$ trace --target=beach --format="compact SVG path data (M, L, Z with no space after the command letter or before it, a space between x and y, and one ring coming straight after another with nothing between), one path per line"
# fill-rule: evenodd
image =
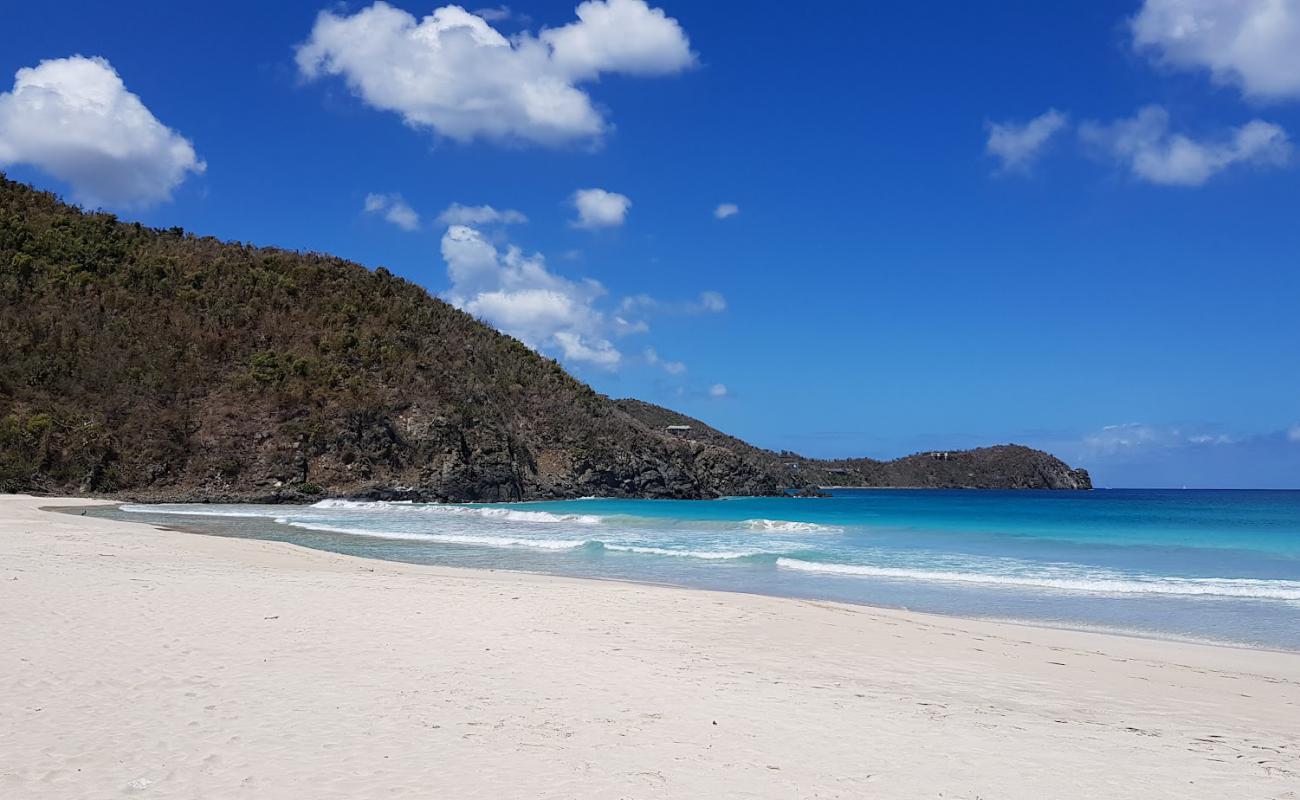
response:
M147 525L42 511L94 501L4 496L0 506L0 796L19 798L177 797L844 798L1032 798L1053 797L1300 798L1300 654L1032 627L827 602L371 560L273 542L196 535Z

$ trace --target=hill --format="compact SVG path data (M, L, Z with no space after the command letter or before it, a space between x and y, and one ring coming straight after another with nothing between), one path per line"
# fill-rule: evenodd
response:
M1092 489L1091 481L1086 469L1074 469L1049 453L1018 445L1001 445L961 451L926 452L888 461L865 458L834 460L811 459L792 452L776 452L760 449L677 412L638 400L615 400L618 407L651 427L684 426L690 429L677 434L682 438L727 448L740 453L776 477L782 485L793 487L809 486L935 488L1036 489Z
M82 212L19 183L1 180L0 202L0 490L82 492L169 499L305 499L323 493L420 497L439 500L495 500L592 495L691 497L778 492L777 483L726 449L683 441L649 429L533 351L383 269L374 270L324 255L260 248L120 222L110 214Z
M657 407L606 398L568 375L559 365L392 274L325 255L256 247L120 221L109 213L87 213L0 175L0 491L96 493L143 499L303 501L325 494L448 501L491 501L591 495L692 498L774 493L809 481L779 457L716 431L695 438L668 431ZM897 472L911 480L929 472Z

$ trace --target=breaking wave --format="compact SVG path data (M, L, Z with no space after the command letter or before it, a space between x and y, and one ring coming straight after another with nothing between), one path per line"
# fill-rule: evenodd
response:
M731 560L749 558L773 554L760 551L710 551L662 548L656 547L612 544L601 542L601 546L606 550L649 555L684 557L711 560Z
M583 547L589 543L585 540L563 540L531 539L485 535L429 533L410 532L352 528L291 520L286 518L279 518L275 522L302 529L382 539L421 541L502 548L522 548L552 550L568 550Z
M776 520L769 519L747 519L740 524L750 530L767 533L837 533L844 532L842 528L807 522Z
M1300 601L1300 582L1252 579L1155 577L1047 577L914 569L833 563L813 562L783 557L776 560L777 567L807 572L987 585L1020 586L1106 594L1144 594L1225 597Z
M542 511L532 511L506 508L444 504L413 504L408 502L360 501L332 499L321 501L309 507L314 509L377 512L394 511L473 516L517 522L548 523L567 523L593 525L600 523L605 519L599 515L583 514L558 514Z
M428 533L357 528L294 520L282 517L274 520L278 523L301 529L381 539L436 542L440 543L501 548L520 548L558 551L573 550L584 547L646 555L682 557L711 560L731 560L765 556L774 557L776 553L760 551L724 551L677 549L608 543L597 540L563 539L537 539L477 534Z

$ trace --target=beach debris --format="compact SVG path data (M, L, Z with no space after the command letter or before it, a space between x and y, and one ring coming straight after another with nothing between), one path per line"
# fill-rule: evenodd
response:
M155 782L147 777L139 777L127 783L125 789L130 792L138 792L143 791Z

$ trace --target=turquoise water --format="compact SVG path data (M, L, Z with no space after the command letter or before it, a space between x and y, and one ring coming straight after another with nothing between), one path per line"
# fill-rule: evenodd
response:
M516 504L442 505L325 500L312 506L128 505L108 514L187 526L209 533L290 541L316 548L390 560L668 583L684 586L847 601L943 613L1201 639L1300 650L1300 492L1099 490L1090 492L936 491L843 490L826 499L730 498L710 502L594 499Z

